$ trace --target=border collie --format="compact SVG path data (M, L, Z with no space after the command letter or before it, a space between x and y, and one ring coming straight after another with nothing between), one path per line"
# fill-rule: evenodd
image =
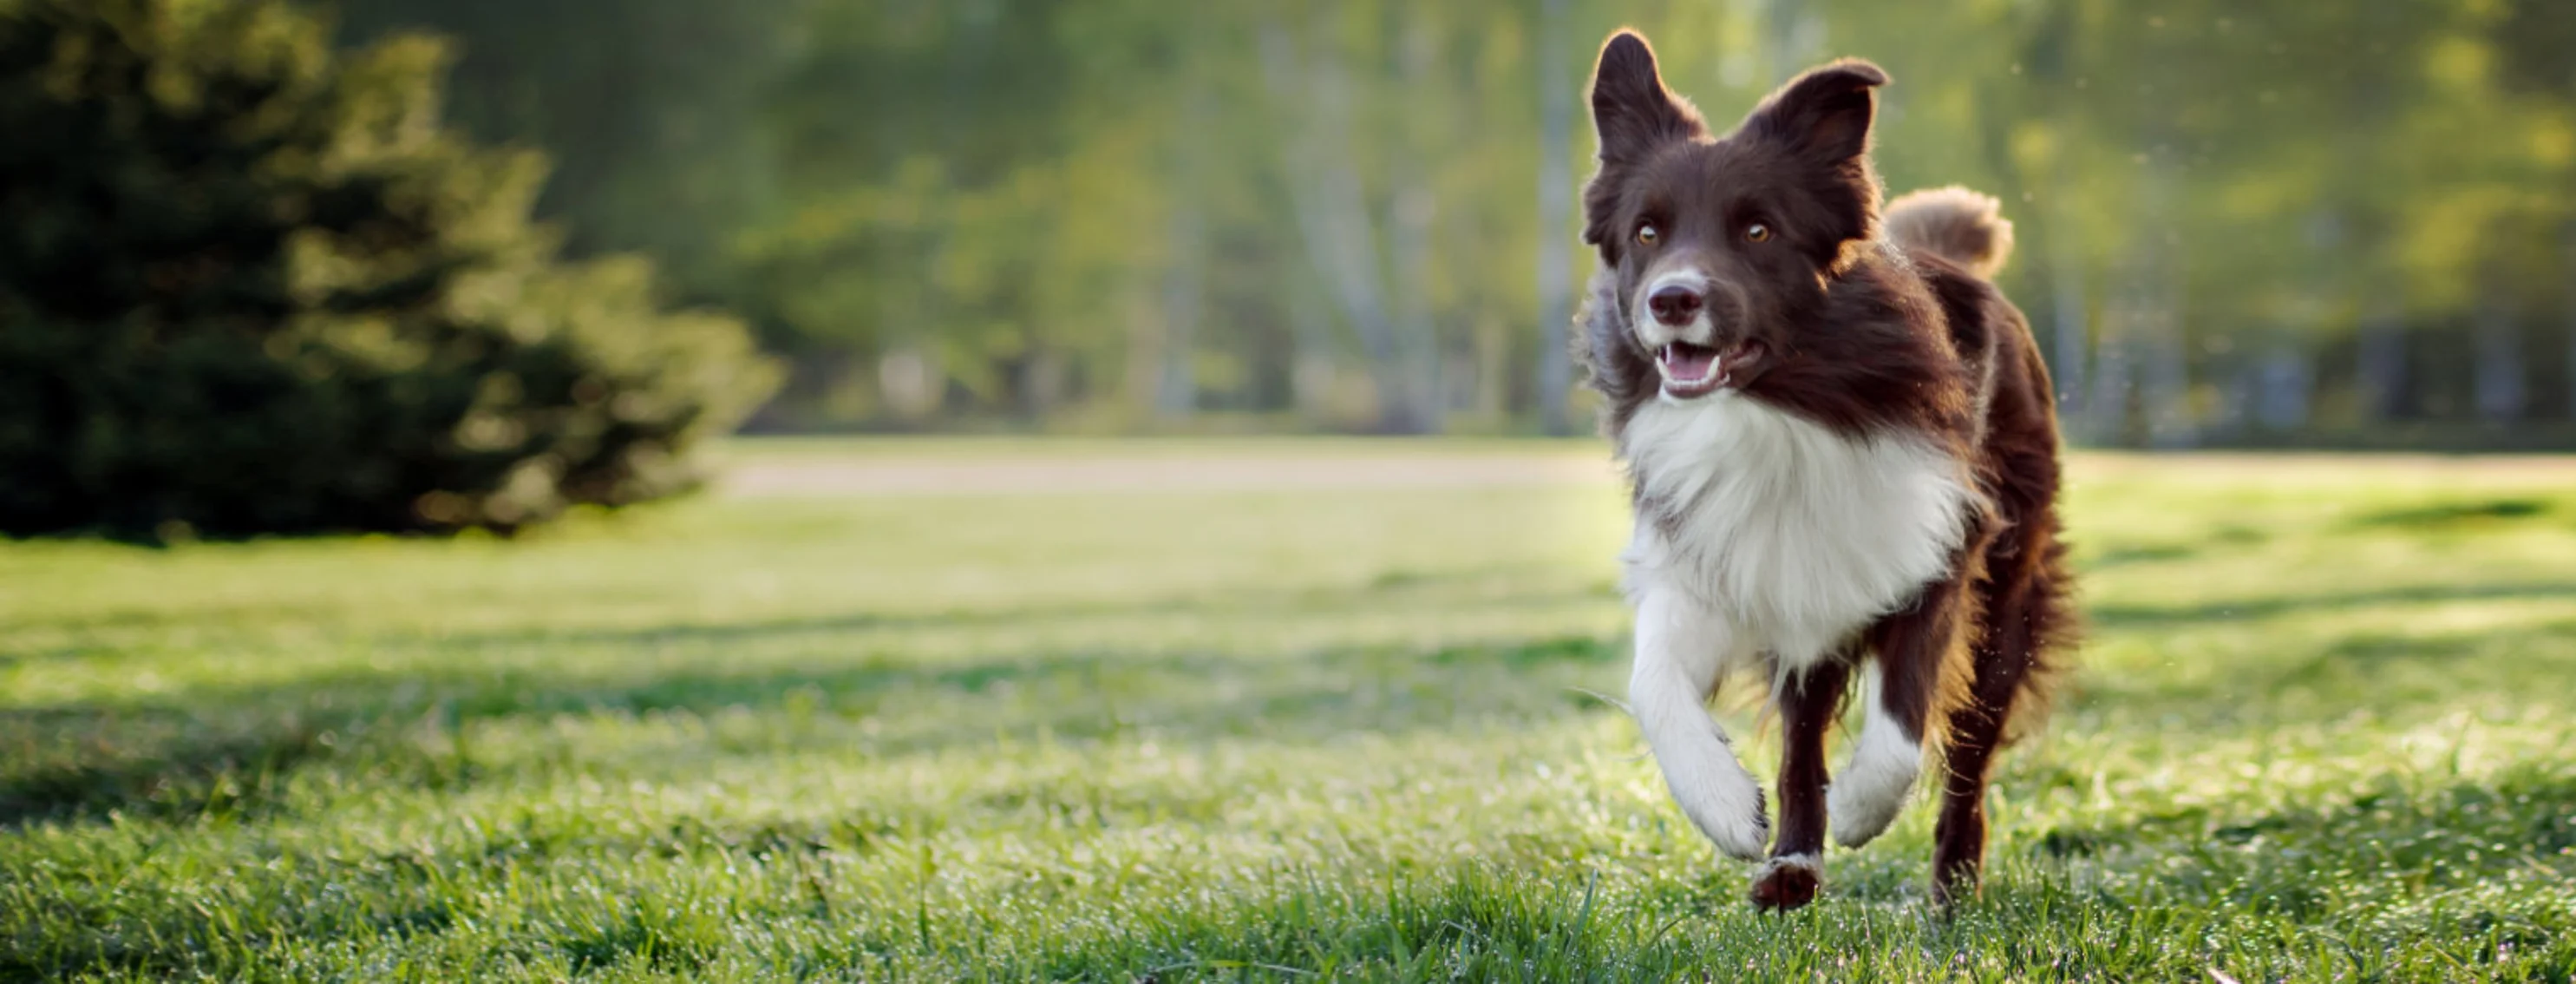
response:
M1575 354L1604 400L1604 427L1633 478L1634 536L1621 561L1636 620L1630 703L1681 811L1726 854L1765 863L1751 893L1761 907L1797 908L1816 896L1828 816L1837 842L1857 848L1894 821L1931 749L1942 784L1932 883L1937 901L1975 888L1984 850L1983 786L2011 723L2036 711L2073 632L2057 511L2058 437L2047 374L2024 316L1989 282L2010 251L2011 229L1994 199L1955 187L1906 195L1885 206L1869 155L1876 89L1889 78L1867 61L1841 60L1804 73L1762 101L1733 133L1715 136L1690 103L1665 89L1646 39L1623 29L1601 49L1590 91L1599 165L1584 194L1585 240L1600 250ZM1776 840L1762 791L1705 709L1721 679L1740 670L1766 678L1784 737ZM1828 784L1823 740L1856 676L1865 719L1847 763Z

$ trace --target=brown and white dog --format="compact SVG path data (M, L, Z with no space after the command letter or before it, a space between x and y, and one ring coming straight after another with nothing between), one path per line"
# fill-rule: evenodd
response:
M2011 232L1994 199L1956 188L1906 195L1885 207L1868 154L1880 68L1845 59L1803 74L1760 103L1733 133L1714 136L1690 103L1666 90L1646 40L1622 30L1601 51L1590 93L1600 164L1584 195L1585 239L1601 252L1576 352L1606 404L1604 425L1633 478L1634 534L1622 562L1637 621L1630 703L1681 811L1727 855L1768 860L1752 891L1763 907L1800 907L1815 897L1828 814L1836 841L1854 848L1883 833L1899 812L1930 748L1943 774L1933 882L1936 899L1975 887L1984 848L1983 786L2012 719L2039 706L2072 624L2058 518L2058 437L2046 370L2024 317L1988 280L2010 252ZM1776 841L1761 792L1705 709L1721 679L1738 670L1767 677L1784 733ZM1856 675L1866 712L1849 761L1828 785L1823 739Z

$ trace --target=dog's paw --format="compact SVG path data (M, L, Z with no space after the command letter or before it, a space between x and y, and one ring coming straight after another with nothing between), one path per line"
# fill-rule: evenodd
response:
M1873 840L1890 827L1906 803L1916 777L1917 762L1900 752L1871 755L1866 749L1845 772L1827 787L1827 808L1830 831L1835 842L1847 848L1857 848Z
M1740 860L1757 861L1763 858L1772 834L1763 790L1739 768L1725 779L1726 794L1717 800L1719 807L1698 818L1700 828L1723 853Z
M1848 765L1835 776L1826 789L1830 832L1837 843L1854 848L1864 845L1885 831L1901 812L1921 770L1922 750L1920 741L1906 734L1905 729L1874 705Z
M1830 831L1835 842L1845 848L1858 848L1872 841L1890 827L1905 803L1905 791L1901 788L1891 791L1880 789L1864 794L1846 794L1841 783L1828 789L1828 811Z
M1809 904L1817 897L1821 882L1820 861L1814 854L1799 854L1773 858L1755 876L1750 898L1759 908L1767 910L1792 910Z

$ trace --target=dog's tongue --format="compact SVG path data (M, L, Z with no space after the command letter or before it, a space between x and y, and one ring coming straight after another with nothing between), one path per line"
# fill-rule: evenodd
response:
M1716 349L1685 343L1673 343L1665 346L1659 354L1667 377L1679 381L1696 381L1709 378L1713 372L1718 354Z

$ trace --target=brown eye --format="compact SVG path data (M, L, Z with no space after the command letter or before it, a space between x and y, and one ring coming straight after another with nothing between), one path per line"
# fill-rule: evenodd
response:
M1650 223L1639 227L1635 234L1637 242L1646 245L1654 245L1659 239L1659 231Z
M1766 225L1757 223L1749 226L1745 232L1746 239L1751 242L1763 242L1771 238L1771 232Z

